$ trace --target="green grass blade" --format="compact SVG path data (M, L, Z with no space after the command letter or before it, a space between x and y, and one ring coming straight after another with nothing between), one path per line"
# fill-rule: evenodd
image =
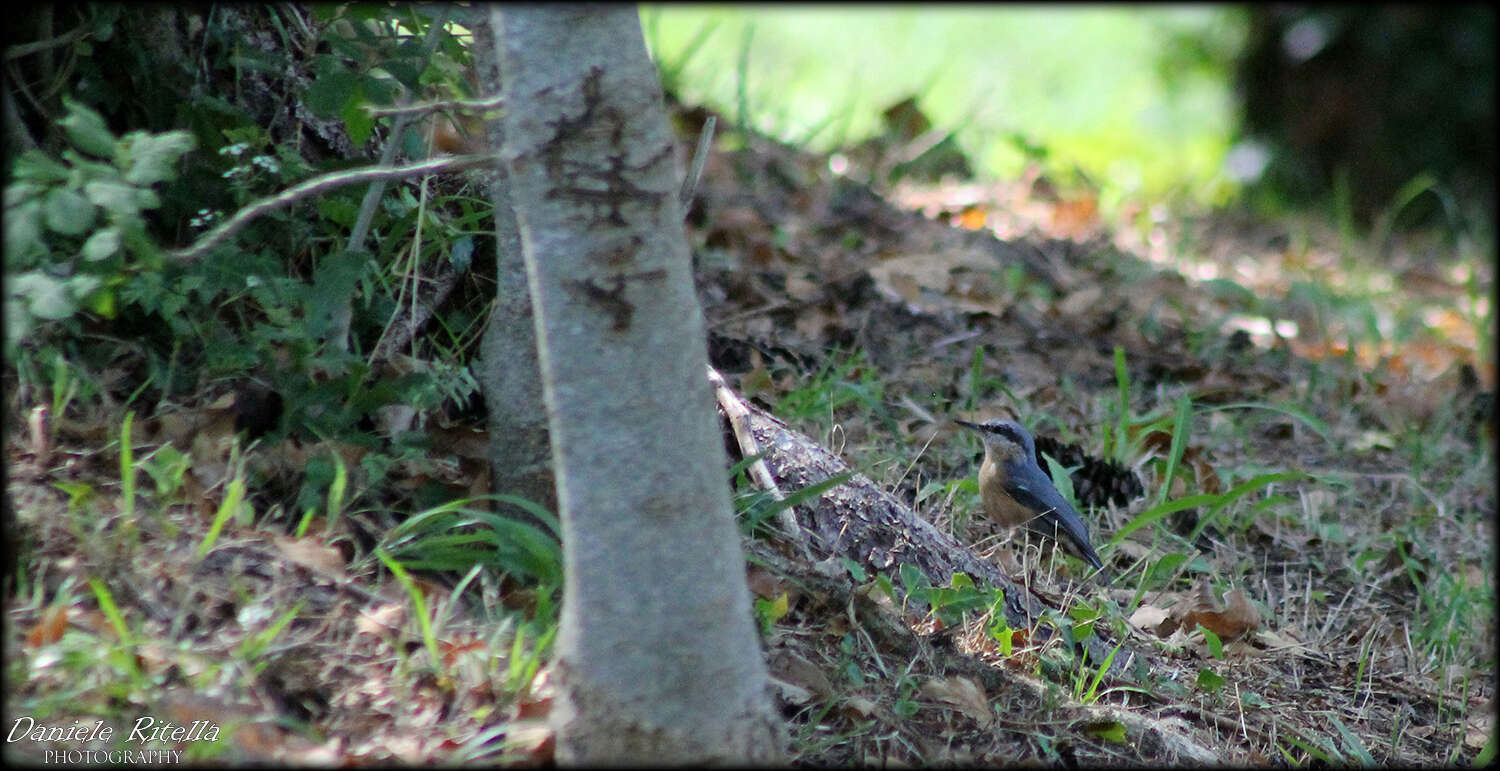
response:
M1211 505L1219 500L1221 496L1210 494L1201 494L1162 503L1142 513L1118 530L1106 546L1114 547L1132 532L1155 522L1172 513L1194 507Z
M1187 443L1187 438L1192 410L1190 397L1184 396L1178 399L1166 468L1158 492L1158 506L1165 501L1170 492L1175 475Z
M412 602L415 616L418 623L433 672L438 674L442 674L441 663L435 633L426 608L425 598L407 571L382 548L376 547L375 555L399 581L408 594Z
M1272 405L1249 402L1242 402L1220 405L1204 408L1204 412L1219 410L1240 409L1260 409L1278 412L1297 419L1313 431L1326 442L1331 443L1330 430L1326 423L1302 409L1291 405Z
M120 470L122 489L122 498L121 513L123 520L127 525L133 521L135 497L135 473L131 433L134 416L134 411L129 411L124 418L121 430Z
M1218 500L1212 505L1209 512L1201 519L1189 536L1189 541L1195 541L1214 520L1232 503L1250 492L1261 489L1281 481L1292 481L1306 478L1305 474L1298 472L1275 472L1256 476L1218 496Z
M1124 451L1129 441L1128 436L1130 377L1123 347L1117 345L1114 349L1114 362L1117 385L1117 420L1114 433L1113 448L1107 448L1106 455L1124 461L1129 460L1124 457Z
M197 557L201 560L212 548L227 521L239 508L244 496L246 486L242 471L237 473L230 481L224 498L197 552Z
M134 644L134 639L119 609L106 585L101 580L91 577L88 581L91 590L95 597L101 611L110 623L123 645L129 646Z

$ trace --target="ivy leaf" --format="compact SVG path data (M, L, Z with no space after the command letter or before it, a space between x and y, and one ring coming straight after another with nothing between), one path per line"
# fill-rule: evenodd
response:
M30 149L16 157L13 172L15 180L42 183L59 183L66 182L69 176L69 170L67 166L59 162L38 149Z
M52 230L65 235L81 235L91 228L96 218L96 208L85 197L70 189L59 187L52 190L46 195L43 205L43 213L46 225Z
M359 86L359 76L330 60L326 60L318 68L315 78L304 95L304 101L313 114L321 118L332 118L339 115L344 108L351 100Z
M121 244L121 231L113 226L95 232L83 245L81 253L85 260L91 262L96 262L107 259L117 253Z
M364 108L366 101L362 96L362 88L357 97L350 100L339 114L343 119L351 141L356 146L363 145L369 138L373 130L374 120Z
M32 258L47 255L47 248L42 236L41 211L43 203L39 200L31 200L12 208L7 206L4 222L4 235L5 263L7 268L28 264Z
M115 137L109 130L103 118L96 111L65 97L64 102L69 109L69 114L60 121L70 143L80 151L102 158L112 158L115 151Z
M1227 682L1224 677L1205 667L1199 670L1196 684L1199 689L1205 692L1211 693L1216 691L1223 687Z
M101 180L96 180L85 184L84 191L89 201L104 209L116 220L139 217L141 202L138 196L138 188L120 182Z
M194 137L186 131L173 131L155 135L137 133L126 137L126 156L128 163L125 179L132 184L145 186L172 179L176 176L175 165L182 155L194 148L196 143Z
M40 271L32 271L14 278L10 283L9 292L12 296L23 298L32 315L44 319L61 319L69 317L75 312L77 305L63 281L47 275Z

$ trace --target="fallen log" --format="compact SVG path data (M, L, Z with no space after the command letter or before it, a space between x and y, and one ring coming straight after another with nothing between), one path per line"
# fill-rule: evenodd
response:
M1045 606L1031 589L1011 579L999 567L980 558L969 546L940 530L866 476L853 472L849 480L795 507L796 551L815 561L814 565L847 558L871 571L886 575L899 588L899 567L909 564L922 572L934 587L948 586L956 573L965 573L978 584L1003 590L1005 622L1013 628L1033 629ZM736 427L748 425L753 438L737 436L735 446L742 451L756 448L780 491L800 489L852 470L843 460L772 415L737 398L726 386L716 388L724 414L737 416ZM1089 659L1098 666L1112 649L1096 636L1081 641ZM1122 647L1109 668L1116 673L1127 672L1137 657ZM1034 629L1038 639L1046 639L1049 629ZM711 379L723 382L711 371Z

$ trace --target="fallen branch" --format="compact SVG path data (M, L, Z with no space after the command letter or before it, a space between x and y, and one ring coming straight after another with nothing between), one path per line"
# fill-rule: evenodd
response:
M1013 628L1033 628L1044 607L1029 588L1015 582L998 567L978 557L969 546L940 530L862 474L854 473L849 481L795 508L799 532L809 533L812 558L825 564L842 557L888 576L899 585L899 567L909 564L921 571L934 586L948 586L956 573L965 573L975 580L1003 590L1005 620ZM850 470L845 462L809 438L753 405L735 399L747 413L747 423L772 477L782 486L797 490ZM1089 659L1097 664L1105 660L1111 650L1100 638L1090 637L1082 643ZM1109 668L1116 673L1130 672L1137 657L1132 651L1122 648Z
M760 452L750 425L750 410L730 389L720 373L709 365L708 377L714 388L717 402L728 420L742 457L749 458L757 456ZM776 502L785 500L785 496L779 488L763 458L756 458L748 468L751 478L761 489L766 490ZM798 547L803 556L811 559L808 542L793 513L789 508L780 510L777 516L782 528Z
M400 349L406 346L446 299L457 285L463 273L449 264L445 264L431 281L429 289L415 303L408 317L398 320L394 317L382 332L369 359L371 365L392 359ZM377 367L371 366L371 372L376 371Z

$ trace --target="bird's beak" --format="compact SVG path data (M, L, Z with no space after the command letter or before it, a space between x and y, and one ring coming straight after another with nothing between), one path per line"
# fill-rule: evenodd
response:
M967 428L978 431L983 431L983 425L961 420L955 420L952 422Z

